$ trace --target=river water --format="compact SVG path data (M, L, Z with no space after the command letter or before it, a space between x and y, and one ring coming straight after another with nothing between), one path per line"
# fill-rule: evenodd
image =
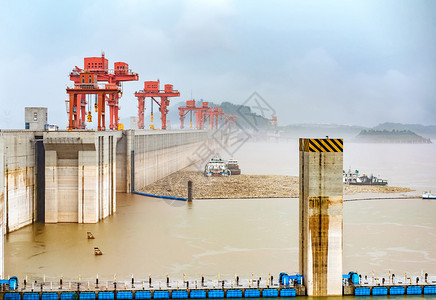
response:
M98 224L34 224L7 235L5 245L5 274L40 279L45 274L47 280L58 278L62 273L64 278L75 279L80 274L83 280L95 278L97 272L102 279L112 279L115 273L118 279L129 279L132 273L138 279L146 279L150 273L154 278L164 278L167 273L173 278L182 278L184 272L189 278L196 279L203 275L213 280L219 272L222 278L234 278L235 272L241 277L266 277L270 272L276 279L279 272L298 272L298 199L269 199L199 200L192 203L169 201L135 195L117 194L117 213ZM379 200L344 202L344 247L343 270L345 274L351 270L370 275L374 272L382 277L390 270L398 277L405 273L420 275L423 271L436 276L436 201L417 199L383 199ZM417 190L411 194L420 195L423 190L436 190L436 145L344 144L344 169L350 167L388 179L390 185L410 187ZM247 143L234 154L244 173L298 175L298 142L294 140L286 143ZM391 198L402 195L385 194L348 196L344 199L374 197ZM94 256L93 247L99 247L105 255ZM92 231L95 240L87 240L86 231Z

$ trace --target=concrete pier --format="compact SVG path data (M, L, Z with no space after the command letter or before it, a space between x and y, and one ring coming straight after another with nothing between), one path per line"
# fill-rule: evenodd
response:
M116 209L116 145L122 134L121 132L70 132L66 134L62 132L44 132L45 160L45 223L67 222L88 223L95 223L114 213Z
M3 279L4 273L4 237L5 233L4 218L4 185L1 181L0 184L0 275ZM3 135L4 134L0 133L0 174L4 174L4 156L3 139ZM0 175L0 177L2 180L3 178Z
M342 265L343 243L343 190L342 181L343 159L343 139L300 139L300 233L299 266L307 292L307 296L319 296L342 295Z

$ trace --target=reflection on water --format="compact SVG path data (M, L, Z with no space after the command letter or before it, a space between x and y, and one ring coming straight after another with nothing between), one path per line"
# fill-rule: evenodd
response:
M48 280L62 275L66 278L76 278L80 274L84 280L94 278L98 272L100 278L112 278L115 272L118 278L147 278L149 274L162 279L166 274L181 278L183 273L192 278L199 278L202 274L212 279L220 273L222 277L233 278L235 273L242 277L276 275L283 271L298 272L298 199L208 200L199 200L192 203L172 202L136 195L117 194L118 204L117 213L98 224L33 224L6 236L5 249L6 253L5 274L41 278L45 273ZM352 270L368 274L387 274L389 270L398 274L410 273L420 275L422 270L431 274L436 274L436 201L422 200L399 200L344 202L344 273ZM367 170L388 179L392 185L410 186L419 190L436 188L436 160L433 156L436 151L435 145L371 145L345 144L344 165ZM239 160L243 172L255 174L281 174L298 175L298 150L296 142L283 144L247 144L234 157ZM95 257L92 250L95 246L100 248L104 255ZM86 231L92 232L96 239L88 241Z

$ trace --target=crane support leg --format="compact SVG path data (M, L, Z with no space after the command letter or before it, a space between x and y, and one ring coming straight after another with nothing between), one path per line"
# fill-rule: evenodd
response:
M161 130L166 130L166 119L168 111L167 109L168 103L167 97L161 97L161 103L160 108L162 124Z
M83 129L87 128L86 127L86 95L82 94L81 95L77 95L79 96L80 110L80 118L79 116L80 122L78 128Z
M75 129L75 119L76 115L75 114L75 110L77 110L76 104L75 102L77 98L77 95L72 93L70 93L69 96L69 125L68 129L70 130Z
M100 131L103 130L104 132L105 128L105 95L101 93L99 94L98 95L98 128L96 128Z
M145 101L145 97L138 97L138 128L140 129L144 129L144 119Z
M115 128L114 122L115 112L114 113L115 107L115 102L114 95L110 93L108 102L109 108L109 128L110 130L114 130Z
M114 116L114 120L115 130L118 130L119 116L118 117L120 108L119 105L119 98L118 93L114 95L115 97L115 105Z
M181 124L180 128L183 129L184 129L184 122L185 116L184 115L180 115L180 120Z

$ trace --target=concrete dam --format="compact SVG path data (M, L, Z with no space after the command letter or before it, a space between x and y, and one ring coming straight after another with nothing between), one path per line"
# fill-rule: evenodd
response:
M0 186L0 211L2 236L0 248L1 262L0 273L4 272L4 234L14 231L34 222L53 223L96 223L116 212L116 192L129 193L135 189L139 189L174 172L199 162L201 157L192 154L202 146L213 151L215 143L209 131L151 131L137 130L115 131L39 131L15 130L0 132L0 172L3 176Z

